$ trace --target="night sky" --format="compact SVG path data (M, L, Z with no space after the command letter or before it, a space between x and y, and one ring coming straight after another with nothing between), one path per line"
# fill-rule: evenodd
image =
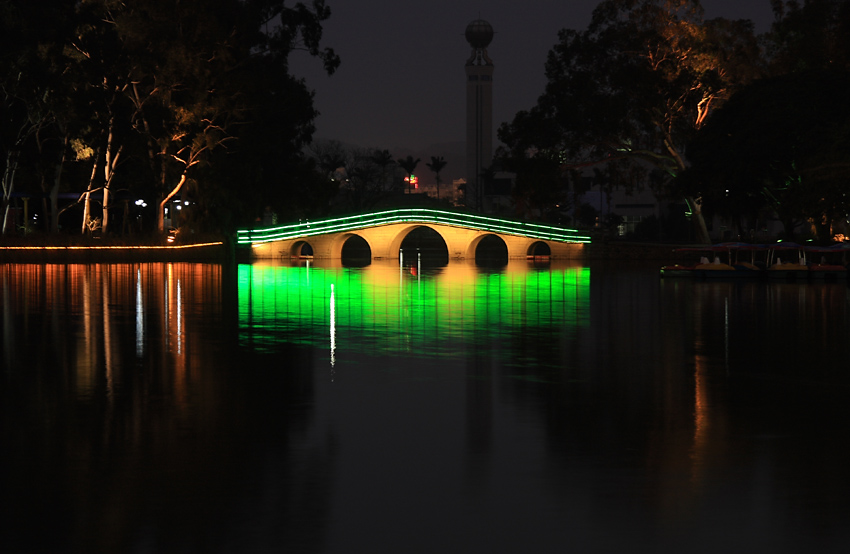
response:
M443 180L462 176L465 133L465 83L464 64L471 51L463 35L468 23L479 18L489 21L496 34L487 52L494 63L494 129L523 109L532 108L545 86L544 65L547 53L556 42L560 28L585 29L598 0L499 0L487 2L467 0L397 0L393 2L374 0L327 0L333 15L324 25L323 45L334 48L343 61L334 76L323 75L320 63L302 52L291 56L292 73L306 79L308 86L316 91L315 104L321 114L316 121L316 139L335 139L354 146L387 148L397 158L411 153L424 161L419 173L425 177L424 162L441 154L448 161ZM706 16L754 20L758 33L767 30L773 18L769 0L703 0Z

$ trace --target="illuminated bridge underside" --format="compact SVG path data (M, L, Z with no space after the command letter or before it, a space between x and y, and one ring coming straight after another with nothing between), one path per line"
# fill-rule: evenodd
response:
M446 243L449 257L455 259L474 258L477 247L486 236L497 236L505 243L509 258L525 258L540 252L541 243L548 247L548 254L553 258L569 259L580 256L584 245L591 240L573 230L523 222L517 222L487 217L424 209L402 209L355 216L324 220L270 228L239 231L237 239L240 245L251 245L254 257L261 259L287 258L301 255L303 246L309 243L314 259L341 259L344 243L356 235L368 243L373 259L397 259L402 242L411 231L425 226L438 233Z

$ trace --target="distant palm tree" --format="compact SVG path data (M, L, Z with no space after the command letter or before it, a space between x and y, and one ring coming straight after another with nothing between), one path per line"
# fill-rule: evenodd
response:
M441 183L440 172L447 164L447 163L442 156L438 157L432 156L431 158L431 162L425 164L434 172L437 186L437 198L439 201L440 195L440 185Z
M386 170L389 165L395 163L390 152L387 149L381 150L376 149L371 156L371 161L381 168L381 175L382 181L381 185L384 186L386 182Z
M408 179L409 195L410 193L410 189L412 186L412 182L415 169L418 164L421 160L418 158L414 159L410 154L405 158L397 160L398 165L405 170L408 175Z
M318 166L322 169L324 178L325 177L331 181L338 181L348 164L349 153L346 148L340 141L334 140L328 140L326 141L317 141L312 144L311 149Z

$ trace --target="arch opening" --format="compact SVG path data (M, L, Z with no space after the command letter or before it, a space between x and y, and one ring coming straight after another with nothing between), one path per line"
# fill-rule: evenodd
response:
M495 235L486 235L480 240L475 249L475 263L480 266L491 267L498 267L508 265L509 255L507 245L503 239Z
M447 243L438 232L428 227L423 226L416 228L409 232L401 242L400 249L403 253L405 265L414 264L418 261L427 266L436 267L448 265L449 256Z
M358 235L352 235L347 238L343 244L341 252L341 262L344 266L353 267L364 267L371 264L372 256L371 248L366 240Z
M313 257L314 253L312 246L308 242L304 241L298 241L292 246L291 253L291 257L300 258Z
M530 245L528 249L527 256L534 259L543 258L548 259L551 255L551 249L548 244L542 241L536 241Z

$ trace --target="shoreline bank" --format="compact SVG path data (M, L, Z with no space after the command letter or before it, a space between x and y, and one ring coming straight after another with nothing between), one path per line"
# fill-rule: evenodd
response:
M40 244L21 241L0 241L0 263L101 263L186 261L220 263L236 260L240 261L233 246L220 239L204 242L168 245L154 244L100 243L96 241L72 244ZM693 254L674 252L682 244L656 243L600 242L586 245L582 258L586 260L654 261L672 263L692 258Z
M0 246L0 263L99 263L193 261L223 262L232 257L232 249L224 241L213 241L184 244L163 245L159 244L93 243L79 244L47 244L27 243L23 241L1 241Z

